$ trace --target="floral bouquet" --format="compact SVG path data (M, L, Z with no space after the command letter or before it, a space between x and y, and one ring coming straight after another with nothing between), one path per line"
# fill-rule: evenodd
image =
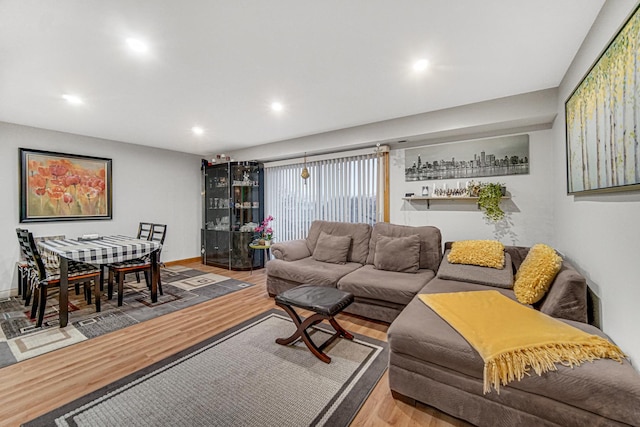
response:
M262 221L261 225L255 228L255 233L260 233L259 238L260 240L264 240L266 242L270 242L273 238L273 230L271 226L270 227L270 222L275 219L270 215Z

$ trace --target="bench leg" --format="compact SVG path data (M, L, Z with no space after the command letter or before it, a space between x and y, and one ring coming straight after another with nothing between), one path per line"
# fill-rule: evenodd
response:
M289 314L297 328L295 332L287 338L280 338L276 339L276 343L283 345L287 345L301 338L310 351L319 359L326 363L330 363L331 359L323 350L337 338L341 336L351 340L355 337L345 330L336 322L334 318L317 313L302 321L297 313L288 305L277 303L275 303ZM326 318L337 332L321 345L317 346L312 340L307 331L307 329L325 320Z
M347 339L352 340L354 339L354 336L347 331L340 325L339 325L335 319L335 318L332 317L328 319L332 327L342 336Z

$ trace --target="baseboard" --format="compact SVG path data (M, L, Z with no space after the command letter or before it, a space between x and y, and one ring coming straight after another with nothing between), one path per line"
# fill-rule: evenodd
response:
M6 290L1 290L0 293L0 298L8 298L12 296L18 296L17 289L8 289Z
M163 264L166 266L179 265L185 263L197 262L201 262L202 258L200 257L193 257L195 258L190 258L165 262Z

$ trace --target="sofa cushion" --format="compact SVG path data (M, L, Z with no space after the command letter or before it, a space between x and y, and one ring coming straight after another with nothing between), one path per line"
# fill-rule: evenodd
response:
M446 251L437 274L438 278L446 280L453 280L464 281L484 285L510 289L513 287L513 272L511 266L511 259L508 253L504 254L506 268L500 269L463 264L453 264L448 261L448 251Z
M417 227L407 226L378 222L374 226L372 231L368 249L369 253L366 259L366 264L374 264L375 250L378 235L390 237L405 237L413 235L418 235L420 239L420 269L428 269L436 272L440 263L442 254L441 241L441 234L438 228L431 226L423 226Z
M516 296L521 303L532 304L541 300L549 288L560 269L562 265L562 258L557 254L553 248L543 244L536 244L531 249L516 274L514 289Z
M542 312L551 316L584 323L588 322L587 288L586 279L566 261L562 261L562 266L555 278L548 291L541 301L534 306Z
M302 284L311 284L323 286L336 286L338 280L347 274L363 266L358 263L333 264L317 261L311 257L307 257L296 261L286 261L274 259L266 263L268 275Z
M408 273L415 273L419 270L420 250L420 240L419 236L415 235L404 237L390 237L378 235L375 249L374 262L374 267L379 270L394 271Z
M311 256L311 255L306 244L306 240L301 239L299 240L294 240L276 243L271 245L270 250L271 254L277 259L288 261L292 261L297 260Z
M501 242L494 240L466 240L453 242L447 258L450 263L457 264L464 264L495 268L496 269L503 269L505 265L504 256L504 246Z
M320 235L323 231L328 234L339 236L351 236L352 243L347 255L347 262L356 262L362 264L366 264L369 247L369 243L372 228L369 224L357 223L335 222L317 220L312 222L306 240L309 251L309 253L313 253Z
M351 236L340 236L327 234L323 231L320 235L312 255L315 260L325 262L337 264L345 264L347 259L348 252L350 248L352 239Z
M520 381L515 381L502 388L502 394L513 388L562 402L622 422L633 424L630 420L640 420L640 405L635 404L640 400L640 375L626 360L620 363L610 359L598 359L591 363L586 363L573 368L557 364L557 371L548 372L540 376L534 372ZM417 298L408 305L390 326L388 332L388 339L392 353L407 354L413 360L422 360L460 373L469 377L477 379L477 394L482 396L482 383L484 362L477 352L447 323ZM577 322L564 321L589 333L606 336L595 327ZM435 279L423 291L433 291L431 284L443 280ZM498 394L490 397L500 400ZM502 293L511 291L498 289ZM455 291L450 284L449 291Z
M343 277L338 283L338 289L352 293L357 298L366 298L372 300L382 300L404 305L408 304L418 291L422 289L426 283L432 279L435 275L433 271L424 269L419 270L415 274L381 270L377 270L373 265L365 265L365 266Z

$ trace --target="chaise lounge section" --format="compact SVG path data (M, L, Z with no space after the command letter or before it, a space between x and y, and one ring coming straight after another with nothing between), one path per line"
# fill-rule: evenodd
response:
M512 381L498 392L483 393L483 374L484 362L478 353L463 337L435 312L416 297L408 305L388 329L388 339L390 347L389 378L390 387L395 397L410 402L418 401L480 426L605 426L640 425L640 375L625 359L622 363L609 359L599 359L574 368L558 365L557 370L538 375L533 373L520 381ZM588 333L606 337L598 328L587 324L586 281L568 262L564 261L547 294L534 308ZM421 294L490 290L495 290L512 299L516 299L513 290L457 280L447 280L437 276L421 290ZM504 251L510 255L512 269L515 275L530 248L507 246Z

